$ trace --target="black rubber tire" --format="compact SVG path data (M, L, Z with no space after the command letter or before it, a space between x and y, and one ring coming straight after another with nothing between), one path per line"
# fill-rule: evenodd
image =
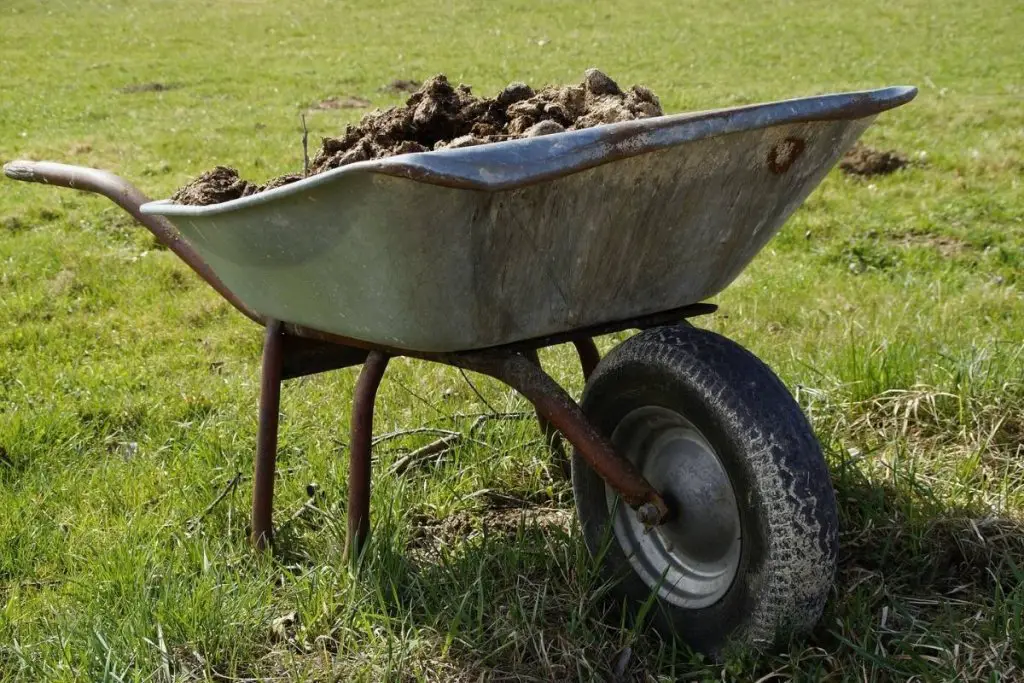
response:
M739 508L742 543L736 577L719 601L700 609L686 609L654 597L655 607L649 614L654 626L664 633L673 633L696 650L717 658L734 648L760 650L774 647L810 629L820 618L835 575L838 524L836 504L827 466L806 418L779 378L753 354L723 336L687 325L650 329L625 341L602 360L585 389L581 407L597 429L610 438L620 420L637 407L655 405L678 412L698 428L716 452L731 482ZM652 589L635 573L609 526L611 516L604 481L574 451L572 465L573 488L585 542L593 556L602 558L602 570L618 603L634 611L652 598Z

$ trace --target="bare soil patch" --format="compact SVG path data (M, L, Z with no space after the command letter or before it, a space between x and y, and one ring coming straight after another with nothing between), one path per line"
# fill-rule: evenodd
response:
M419 89L421 85L420 81L409 79L394 79L394 80L380 88L380 92L403 93L412 93Z
M353 96L343 96L341 97L329 97L321 101L314 104L309 108L312 110L325 110L356 109L365 108L371 105L371 101L364 98Z
M896 242L902 246L906 247L919 246L929 247L935 249L944 257L952 257L962 253L969 248L968 244L957 238L948 236L925 234L918 234L908 233L896 238Z
M547 530L568 531L575 513L567 508L532 507L503 507L486 509L475 514L469 511L461 511L442 519L421 515L414 519L412 536L409 545L410 554L419 559L427 560L438 553L442 548L450 548L469 539L482 534L515 538L521 529L537 528Z

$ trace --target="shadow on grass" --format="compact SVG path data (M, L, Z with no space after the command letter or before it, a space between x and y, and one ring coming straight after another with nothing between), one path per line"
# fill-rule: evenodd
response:
M975 508L943 506L911 481L875 483L854 469L840 469L834 478L843 528L835 594L815 632L770 656L749 656L720 665L709 663L682 645L621 620L581 542L572 509L533 503L521 508L490 504L441 519L395 515L382 521L361 566L359 581L371 596L388 637L415 641L389 645L379 673L391 680L427 673L449 680L631 680L681 679L754 680L772 673L801 680L854 679L898 680L915 676L944 679L966 675L971 679L1022 668L1024 596L1024 526L1015 520L993 517ZM298 535L277 548L284 555L302 555Z
M883 482L872 481L853 466L837 470L833 479L840 510L841 536L836 592L810 644L837 653L832 657L898 678L917 676L949 679L958 675L967 680L1022 673L1024 658L1024 525L1020 520L999 516L980 506L950 505L936 499L929 488L910 476Z

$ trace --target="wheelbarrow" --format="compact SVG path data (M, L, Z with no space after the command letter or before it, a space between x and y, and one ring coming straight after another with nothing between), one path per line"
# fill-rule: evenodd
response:
M281 381L360 364L351 417L348 514L349 552L359 553L370 531L371 436L375 396L390 358L404 355L490 375L514 388L533 404L546 434L560 433L572 444L571 477L583 537L622 605L654 604L652 621L702 651L716 655L731 645L765 647L811 628L821 615L835 571L838 521L829 473L812 430L796 402L772 371L737 343L686 322L717 307L705 302L732 282L876 116L913 99L915 88L897 87L632 121L540 137L356 163L255 195L209 207L150 200L126 181L107 172L46 162L14 161L4 167L7 177L97 192L124 208L243 314L265 327L251 524L252 542L261 549L273 540L272 504ZM536 351L568 341L575 345L587 384L579 404L543 370ZM641 330L600 359L594 336L629 329Z

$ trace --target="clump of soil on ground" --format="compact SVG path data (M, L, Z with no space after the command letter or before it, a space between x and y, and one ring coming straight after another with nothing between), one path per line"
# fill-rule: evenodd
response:
M894 150L879 150L858 143L845 155L839 164L840 169L847 174L865 177L890 174L907 166L909 162L907 158Z
M430 79L411 95L404 106L370 112L355 126L348 126L344 134L336 138L324 138L310 165L309 174L317 174L352 163L408 153L459 148L512 139L533 137L594 126L662 115L661 103L650 89L638 85L624 91L607 75L596 69L588 69L580 84L546 87L537 91L525 83L513 82L492 98L477 98L466 85L453 86L443 74ZM241 179L236 170L221 166L203 174L178 191L172 198L181 204L208 205L246 196L301 179L301 175L285 175L261 186Z

